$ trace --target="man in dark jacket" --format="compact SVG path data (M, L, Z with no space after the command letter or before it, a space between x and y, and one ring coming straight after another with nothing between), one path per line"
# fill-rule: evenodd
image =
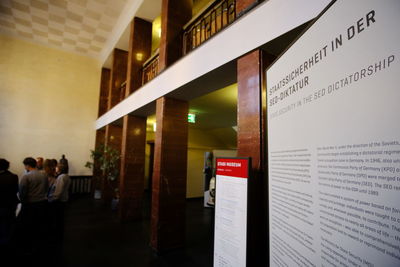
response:
M8 245L11 238L12 233L15 226L16 218L16 207L18 203L17 193L18 191L18 176L8 171L9 167L9 163L7 160L0 158L0 245Z

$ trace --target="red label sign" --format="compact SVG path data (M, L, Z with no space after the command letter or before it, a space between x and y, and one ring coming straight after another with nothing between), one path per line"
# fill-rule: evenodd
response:
M216 162L216 174L219 175L235 177L240 178L248 178L248 159L226 159L218 158Z

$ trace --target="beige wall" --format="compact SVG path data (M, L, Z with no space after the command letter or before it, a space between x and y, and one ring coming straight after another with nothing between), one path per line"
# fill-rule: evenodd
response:
M11 170L19 174L23 172L22 160L27 156L51 158L59 159L65 153L70 163L70 175L90 175L91 171L84 167L85 162L89 159L89 150L93 148L95 139L94 122L97 116L100 74L100 67L95 60L85 57L53 49L4 36L0 36L0 156L9 160L11 164Z
M204 153L215 149L219 149L223 150L232 148L227 146L222 142L221 142L219 137L212 134L210 130L189 129L188 155L187 178L187 193L186 191L187 198L203 197L204 193L203 189L204 187L203 175L204 161Z
M211 150L210 148L209 150L198 148L188 148L188 155L187 178L187 186L186 197L188 198L203 197L204 193L204 179L203 175L204 163L204 153Z

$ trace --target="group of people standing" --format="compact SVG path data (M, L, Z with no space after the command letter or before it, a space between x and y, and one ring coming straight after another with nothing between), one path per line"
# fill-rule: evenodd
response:
M56 244L61 244L64 230L64 214L65 204L68 200L69 196L69 187L71 182L68 173L68 162L64 156L61 160L37 158L28 157L23 160L25 171L21 178L9 171L9 162L5 159L0 159L0 245L6 249L18 244L23 253L34 253L35 248L39 246L43 242L53 242Z

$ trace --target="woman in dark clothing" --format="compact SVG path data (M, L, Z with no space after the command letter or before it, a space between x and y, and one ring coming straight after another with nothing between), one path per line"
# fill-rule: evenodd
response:
M50 206L50 211L53 218L54 225L53 226L56 242L61 243L63 239L64 223L64 213L65 205L69 198L69 189L71 181L68 175L68 170L67 166L63 165L64 164L59 163L56 168L56 173L57 177L55 182L49 189L48 199Z

